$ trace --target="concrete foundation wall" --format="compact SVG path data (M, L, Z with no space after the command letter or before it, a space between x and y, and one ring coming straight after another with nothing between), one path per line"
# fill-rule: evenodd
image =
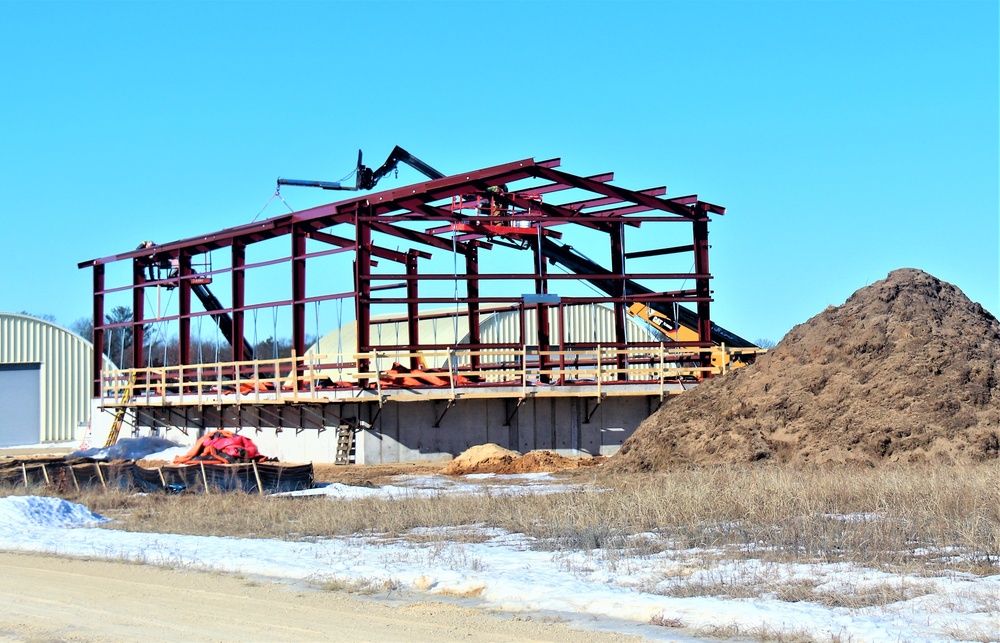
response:
M137 412L137 428L123 427L121 437L156 435L190 446L205 432L220 428L236 430L255 441L264 455L286 462L334 462L338 428L346 418L369 428L355 434L355 462L369 464L449 460L474 445L491 442L523 453L533 450L549 450L565 455L611 455L659 405L657 396L607 397L595 408L595 399L572 397L527 398L519 407L514 399L469 399L456 401L449 409L447 401L387 402L381 408L375 403L335 403L319 405L278 405L211 407L151 407Z

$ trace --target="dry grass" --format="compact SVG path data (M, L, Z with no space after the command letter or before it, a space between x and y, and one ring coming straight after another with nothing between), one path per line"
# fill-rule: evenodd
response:
M808 630L784 629L777 629L765 626L757 627L743 627L734 624L730 625L698 629L697 635L704 637L725 640L750 640L765 643L819 643L823 642L836 643L847 643L853 640L850 636L836 635L818 638Z
M599 490L540 495L443 496L394 500L370 498L336 502L324 497L289 498L239 494L133 496L121 491L67 492L63 496L119 521L110 528L137 531L303 540L358 533L403 536L416 527L486 526L534 536L540 548L555 550L598 550L607 557L641 558L669 548L723 550L727 557L753 558L766 561L855 562L879 568L900 570L946 562L948 568L993 574L1000 565L1000 469L993 464L952 467L805 470L779 466L688 470L668 473L609 477L592 471L577 475L577 480L590 480ZM475 531L463 530L466 534L470 543L482 538ZM954 560L945 558L949 551L962 555ZM25 493L24 489L8 489L0 493ZM455 532L440 537L455 541ZM418 539L435 538L422 533Z

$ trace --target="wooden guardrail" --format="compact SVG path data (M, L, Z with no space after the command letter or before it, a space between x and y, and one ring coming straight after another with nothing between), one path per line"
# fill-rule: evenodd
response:
M529 396L529 389L539 384L562 385L591 385L597 391L587 394L601 396L607 393L607 384L657 384L662 398L669 382L698 380L727 372L747 356L762 353L763 349L729 349L724 346L707 349L665 348L662 344L657 347L633 347L622 349L603 347L539 351L526 348L470 350L459 347L445 350L412 352L378 351L350 354L311 354L266 360L223 362L101 371L102 402L105 407L121 407L121 400L128 399L128 407L170 404L278 403L327 400L329 391L338 389L373 390L381 399L397 390L403 379L415 376L405 368L394 371L392 366L416 358L425 363L442 363L443 367L419 370L447 381L445 386L427 387L446 391L446 397L458 398L464 390L491 385L519 389L522 397ZM354 366L363 359L370 369L359 373ZM700 366L703 362L719 364L715 366Z

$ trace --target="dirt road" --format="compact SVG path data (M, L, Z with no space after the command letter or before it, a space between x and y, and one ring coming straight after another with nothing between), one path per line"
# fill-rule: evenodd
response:
M106 641L444 641L636 641L640 639L619 634L574 630L564 624L499 615L445 603L429 602L395 605L358 598L342 592L302 590L277 582L258 581L232 575L168 569L114 562L67 559L0 552L0 640L26 641L49 640Z

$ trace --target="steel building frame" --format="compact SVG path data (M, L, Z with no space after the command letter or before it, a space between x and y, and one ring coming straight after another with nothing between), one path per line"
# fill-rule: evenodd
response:
M712 346L708 226L712 214L724 215L725 209L692 196L665 198L666 187L632 190L612 185L613 173L579 176L559 170L559 159L537 161L527 159L351 198L204 235L80 263L78 267L93 269L94 344L97 355L104 352L107 332L116 328L132 328L132 367L144 367L144 324L166 319L178 322L179 364L191 364L191 320L203 315L228 320L234 363L250 359L245 338L247 311L266 306L291 306L292 349L300 356L306 352L306 305L314 301L352 299L357 322L357 353L372 351L372 305L405 306L409 343L395 348L411 352L446 348L419 337L420 307L455 303L455 299L422 295L420 284L455 279L466 284L461 301L469 321L469 350L511 347L481 343L479 324L483 308L538 306L539 338L520 338L543 352L550 345L562 345L561 335L551 339L546 309L576 303L610 304L615 310L616 348L626 348L626 308L635 302L686 305L696 313L697 341L666 342L677 347L704 348ZM577 274L551 274L547 264L555 261L553 241L576 226L603 233L611 260L610 270L595 266ZM307 272L308 259L353 252L354 286L346 292L307 296L306 281L324 278ZM290 296L282 300L248 305L246 272L253 267L289 262ZM663 223L691 225L690 243L630 252L625 247L625 228ZM482 273L479 257L499 244L532 251L534 259L531 273ZM203 279L224 272L229 274L231 305L212 310L192 311L192 291ZM627 259L683 254L692 255L693 272L629 274ZM178 315L153 319L145 311L144 289L157 286L177 288ZM549 283L563 279L585 280L601 285L606 296L558 297L549 294ZM247 262L247 247L279 237L288 237L287 257L254 265ZM500 296L480 294L484 281L514 279L534 281L534 298L518 293ZM105 321L105 296L131 291L133 320L114 324ZM430 259L433 251L454 253L460 267L456 274L420 273L420 261ZM231 265L212 272L195 272L193 258L229 247ZM640 293L627 287L633 279L691 281L695 287ZM106 265L131 261L131 284L106 285ZM150 262L167 260L177 267L175 274L152 279L146 275ZM374 242L373 234L411 246L403 251ZM101 395L100 360L94 360L94 397ZM401 267L396 272L372 271L382 261ZM353 228L353 235L334 234L326 229L346 225ZM329 247L315 252L306 252L309 239ZM367 370L369 361L359 356L354 365L360 373ZM405 289L405 296L383 296L393 288ZM507 188L521 181L529 185Z

